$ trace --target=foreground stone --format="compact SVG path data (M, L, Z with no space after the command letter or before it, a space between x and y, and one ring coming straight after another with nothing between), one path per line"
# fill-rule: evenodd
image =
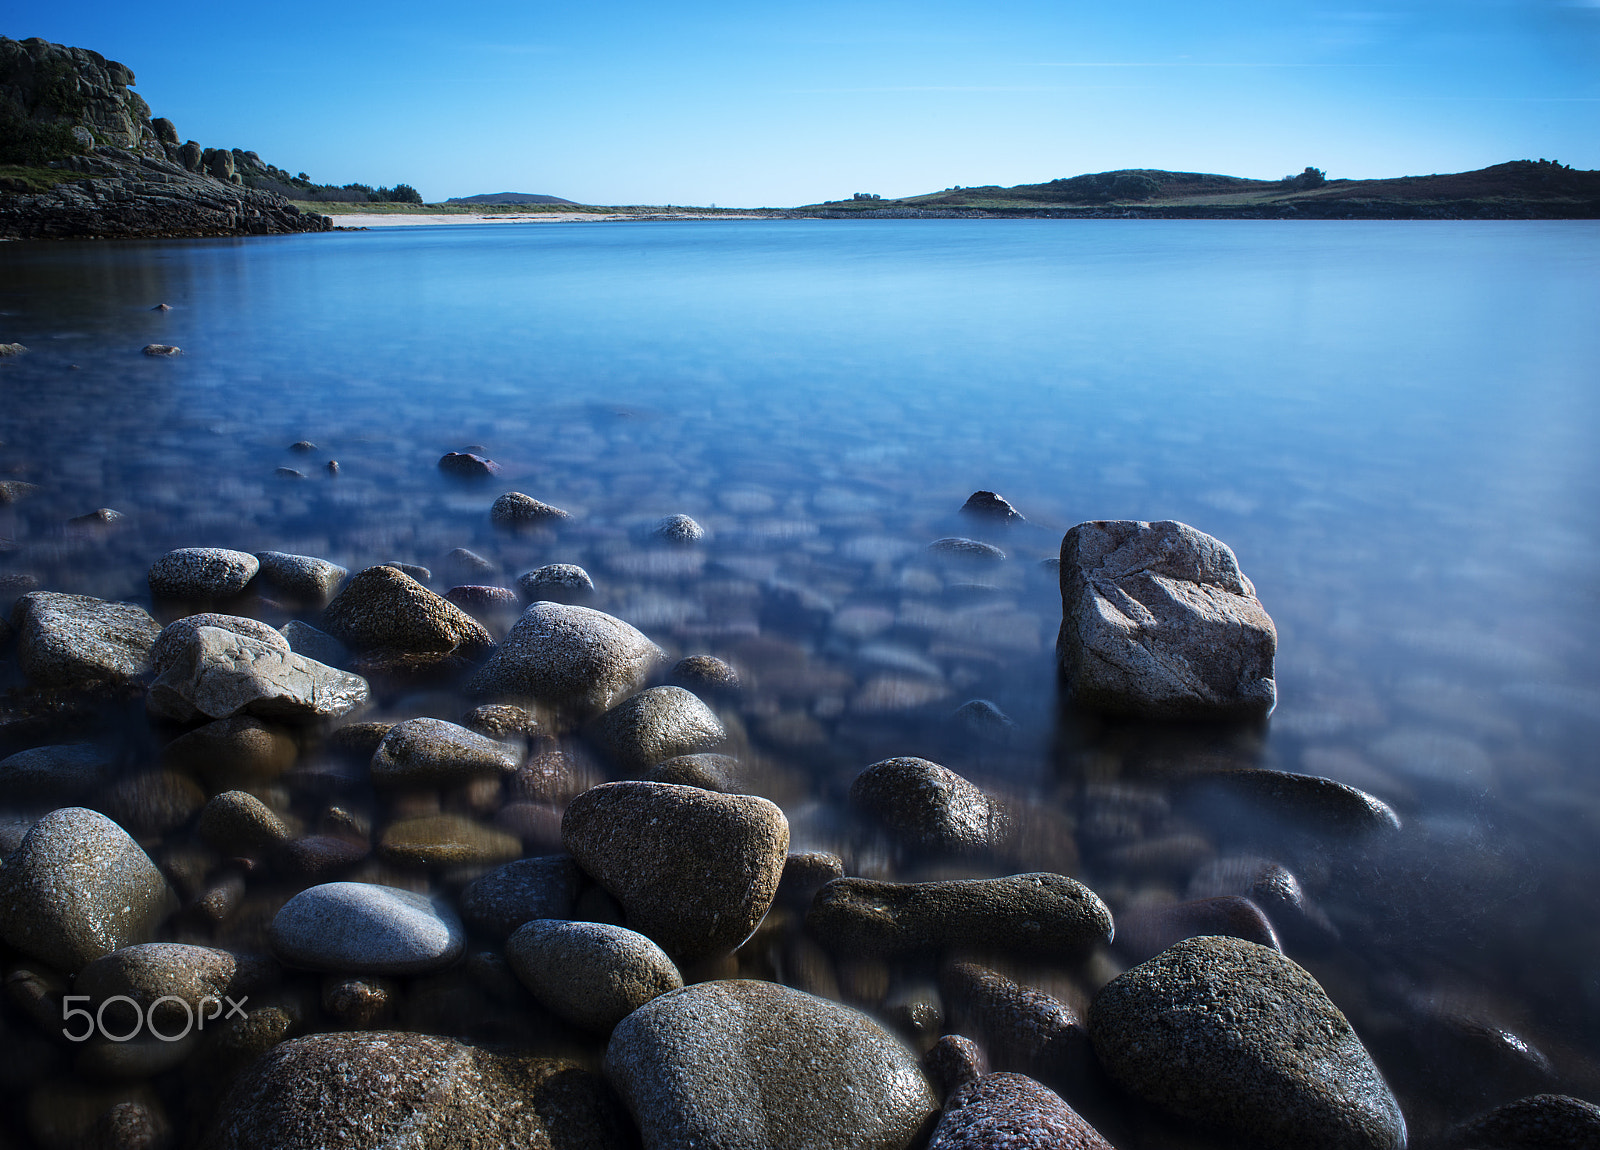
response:
M177 901L156 866L123 829L102 814L82 808L60 808L38 821L0 868L0 940L24 953L70 973L127 945L148 941L164 918L177 909Z
M1113 1150L1107 1141L1053 1091L1033 1079L1020 1074L1002 1072L985 1075L957 1089L947 1101L940 1119L927 1150Z
M496 777L516 771L521 763L521 754L502 743L447 721L434 718L417 718L398 723L387 732L372 758L370 768L372 783L379 787L448 787L461 785L481 777Z
M507 941L506 958L515 974L537 999L555 1013L577 1025L607 1035L621 1020L649 1001L683 985L681 974L664 951L644 935L611 924L540 919L523 924Z
M607 614L584 607L540 601L528 606L493 656L467 683L467 692L482 697L528 698L591 715L605 710L639 687L651 670L665 659L665 653L634 627Z
M897 954L912 951L931 952L968 947L1053 956L1081 955L1112 938L1111 912L1093 891L1072 879L1058 874L1034 873L999 878L908 883L883 882L859 878L841 878L828 883L817 893L807 917L807 928L822 943L839 954Z
M969 853L993 848L1003 842L1009 829L1005 811L978 787L947 767L920 758L899 756L872 765L857 776L850 789L851 804L880 821L898 843L914 848L953 853Z
M1243 940L1211 936L1188 939L1105 985L1093 1000L1090 1013L1090 1038L1106 1071L1131 1093L1232 1138L1284 1150L1314 1145L1332 1150L1404 1150L1406 1125L1389 1088L1346 1019L1308 972L1277 951Z
M208 1021L220 1017L223 997L242 998L271 975L274 964L258 959L243 958L228 951L201 946L171 943L147 943L124 947L90 963L79 974L73 985L74 993L88 995L96 1005L118 996L130 998L147 1017L153 1017L166 1033L183 1032L182 1021L203 1011ZM125 1032L125 1025L113 1028Z
M0 794L9 802L48 803L53 806L73 802L108 779L113 769L113 761L101 748L87 743L36 747L0 759Z
M704 1147L733 1150L900 1150L912 1144L938 1105L912 1053L866 1015L845 1006L772 983L734 980L698 984L656 998L623 1020L614 1031L604 1059L605 1072L636 1119L647 1150L687 1150Z
M202 1145L208 1150L323 1150L334 1145L347 1150L504 1150L623 1150L632 1143L626 1117L599 1077L568 1063L521 1054L498 1054L446 1038L407 1033L343 1033L316 1034L277 1045L240 1077L222 1103L215 1124Z
M401 975L425 973L448 966L460 956L465 942L461 925L453 914L414 892L369 883L335 882L312 887L294 896L279 910L270 927L272 951L287 965L318 971Z
M595 720L589 731L590 736L624 769L637 772L664 760L708 750L724 741L727 732L718 718L697 696L681 687L661 686L645 690L617 705Z
M562 841L581 867L622 904L628 926L656 941L679 963L728 954L749 937L771 906L783 868L789 839L788 822L776 804L755 796L727 795L674 784L620 781L591 788L571 801L562 820Z
M204 612L186 616L169 623L160 633L150 651L150 664L155 674L160 675L193 643L202 627L213 627L262 642L278 650L287 651L292 649L288 639L269 625L253 618L213 612Z
M175 549L158 558L149 568L148 581L152 594L157 597L184 600L200 600L230 597L239 594L256 574L261 564L256 557L248 553L221 548L196 547Z
M1060 561L1063 620L1057 643L1058 660L1066 685L1080 705L1107 712L1156 718L1248 718L1266 715L1276 703L1273 663L1277 638L1275 627L1240 570L1233 552L1218 540L1179 522L1097 521L1076 525L1063 538Z
M262 580L287 595L297 600L321 605L329 599L349 573L347 568L317 557L270 551L256 553Z
M214 627L203 627L150 686L146 706L152 714L180 722L225 719L244 713L260 717L304 722L341 716L365 704L371 695L366 680L260 641Z
M464 612L395 567L385 565L369 568L352 576L322 614L323 630L357 652L389 651L416 654L458 654L471 659L493 649L493 640L483 627Z
M465 888L459 901L462 914L468 924L498 939L504 939L525 923L538 919L571 919L581 877L576 861L564 854L514 860L484 875Z
M32 687L84 690L121 687L147 670L150 650L162 629L146 611L133 605L107 602L94 597L34 591L16 600L10 620L17 633L16 661Z

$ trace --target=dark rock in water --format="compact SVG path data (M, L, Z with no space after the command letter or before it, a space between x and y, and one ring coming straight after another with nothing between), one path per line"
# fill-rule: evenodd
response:
M400 994L399 985L393 980L376 976L348 977L329 975L324 978L321 995L322 1008L339 1023L342 1030L365 1030L372 1029L391 1014Z
M0 343L0 357L7 357L19 355L25 353L28 349L23 345L19 343Z
M736 669L722 660L710 655L696 655L683 658L672 668L670 679L672 683L708 697L724 694L735 694L741 689L741 681Z
M686 785L721 793L735 792L739 789L737 781L739 770L738 761L731 756L715 754L691 754L673 757L654 764L643 775L645 781Z
M610 924L542 919L526 922L506 941L506 958L519 980L551 1011L583 1028L607 1035L624 1018L649 1001L683 986L682 976L663 950L644 935Z
M179 772L156 768L122 776L97 795L94 805L134 836L147 841L163 836L188 822L205 804L205 794L191 778Z
M303 480L308 477L301 471L287 467L279 467L274 470L274 477L279 479L294 480Z
M1407 1140L1404 1119L1382 1076L1346 1019L1310 974L1277 951L1236 938L1192 937L1113 980L1097 993L1090 1010L1090 1033L1097 1054L1110 1075L1133 1094L1231 1138L1283 1150L1315 1145L1333 1150L1403 1150Z
M161 629L146 611L130 604L110 603L92 597L45 592L29 592L16 601L10 620L17 633L16 656L20 668L32 687L84 690L121 687L148 670L149 653Z
M322 882L349 871L367 858L371 852L366 843L338 835L313 835L284 842L273 854L272 861L277 870L289 877L314 882Z
M445 594L445 599L470 614L492 615L498 613L518 614L522 606L521 598L513 591L507 588L489 585L470 584L451 587Z
M204 600L230 597L239 594L257 573L261 562L252 554L221 548L196 547L176 549L158 558L149 568L148 581L152 593L155 597L182 600Z
M973 963L949 963L941 969L940 984L953 1021L966 1033L976 1034L982 1040L990 1062L996 1069L1025 1073L1057 1083L1081 1073L1092 1060L1088 1032L1076 1011L1053 996L1020 984L984 966Z
M197 829L202 838L217 850L236 855L276 846L289 838L289 831L280 818L258 798L242 790L230 790L212 797L204 806Z
M1058 664L1069 690L1079 705L1107 712L1162 719L1243 719L1270 713L1277 699L1272 667L1278 635L1228 546L1180 522L1095 521L1074 526L1064 537L1060 556L1063 620L1057 643Z
M777 895L777 899L786 905L799 908L808 907L818 890L835 879L844 877L844 864L838 855L822 851L805 851L788 854L785 859Z
M495 564L470 549L457 547L447 553L441 566L444 578L464 583L480 582L497 577L498 569Z
M321 605L329 599L349 573L346 568L316 557L267 551L257 553L262 581L296 600Z
M517 578L517 589L528 602L547 601L568 604L584 603L593 597L595 586L589 574L581 567L574 564L557 563L547 565L525 573Z
M915 951L930 953L961 947L1054 956L1081 955L1112 938L1112 918L1104 903L1089 888L1063 875L1040 873L984 879L899 883L845 877L826 884L818 893L806 918L809 931L829 949L846 954L898 954Z
M369 568L351 577L322 615L323 629L358 652L395 652L411 654L458 654L470 660L493 649L495 643L481 624L404 573L389 565Z
M1270 921L1255 903L1239 895L1224 895L1177 903L1138 907L1122 910L1117 919L1116 949L1135 964L1146 961L1186 938L1208 935L1230 936L1243 939L1281 951L1282 946Z
M339 462L336 460L329 460L325 465L325 471L331 476L335 476L339 474L341 469Z
M11 505L36 493L39 489L37 485L17 480L0 481L0 506Z
M961 537L947 537L936 540L927 548L932 553L964 559L990 562L1004 560L1007 554L1001 549L988 543Z
M727 1150L906 1150L938 1106L913 1054L866 1015L848 1007L772 983L736 980L700 983L656 998L623 1020L613 1032L604 1060L606 1074L632 1113L650 1150L689 1150L696 1146Z
M651 530L651 536L670 543L687 544L701 541L705 535L704 529L692 518L683 514L675 514L658 521Z
M496 778L516 771L521 764L522 755L504 744L447 721L433 718L418 718L399 723L389 729L371 759L370 772L373 785L382 788L420 788L460 786L478 777Z
M504 526L529 526L537 524L554 524L572 519L570 512L545 503L523 493L513 491L505 493L496 499L490 510L491 522Z
M240 783L258 783L276 779L296 762L298 747L286 728L248 715L241 715L207 724L176 738L163 749L162 758L165 764L194 775L207 783L214 789L227 788Z
M485 874L465 888L459 901L462 915L467 924L497 939L504 939L525 923L538 919L571 919L579 888L580 872L575 860L566 854L515 860Z
M924 759L898 756L872 765L855 778L849 793L852 804L880 821L898 843L918 849L956 853L969 853L992 849L1004 841L1011 825L1003 809L979 788L950 769Z
M609 615L583 607L538 601L527 608L489 661L466 684L467 693L481 697L530 698L585 714L599 713L639 687L646 676L665 658L664 652L632 626Z
M1023 522L1025 518L1005 499L992 491L977 491L970 496L960 510L961 514L985 522L1007 524Z
M292 897L278 912L271 926L271 945L276 956L288 966L311 970L392 975L420 974L450 966L461 954L465 942L461 926L452 913L418 893L370 883L340 882L311 887Z
M592 788L570 802L562 822L563 843L586 871L623 905L629 926L655 940L678 962L728 955L754 931L773 901L788 847L788 823L778 806L762 798L718 794L692 787L642 782L618 782Z
M204 1010L207 1014L227 996L242 998L274 975L274 965L264 960L238 956L226 950L175 943L144 943L121 948L86 965L74 981L74 993L89 995L96 1005L117 996L127 997L165 1033L182 1033L184 1020ZM113 1028L126 1033L127 1022Z
M963 704L953 712L952 719L959 728L974 737L985 740L1003 742L1012 739L1018 731L1017 724L994 703L985 699L973 699Z
M411 1033L378 1031L317 1034L288 1041L272 1049L238 1079L220 1105L203 1150L322 1150L334 1146L355 1150L405 1146L458 1150L624 1150L634 1142L625 1115L599 1077L572 1064L525 1054L496 1053L447 1038Z
M956 1034L947 1034L940 1037L923 1056L923 1068L938 1093L945 1096L989 1073L988 1062L982 1050L972 1039Z
M182 349L176 346L157 343L153 343L145 346L142 350L146 356L157 357L174 357L182 354Z
M307 453L317 450L317 444L307 440L300 440L290 445L290 450L301 453Z
M170 668L195 641L201 628L208 627L221 629L242 637L255 640L277 651L289 652L291 647L287 638L266 623L247 617L211 612L205 612L186 616L174 621L163 628L149 652L151 668L158 676Z
M390 824L384 831L377 852L385 861L404 866L426 867L495 865L517 858L521 853L521 843L518 837L487 827L470 819L454 814L434 814L399 820Z
M508 704L487 704L474 708L462 717L461 725L477 733L502 742L540 735L541 727L537 718L531 713L523 708Z
M345 645L326 633L296 618L284 625L279 632L289 644L290 650L296 654L330 666L342 666L350 657L350 651Z
M101 507L92 512L69 518L67 522L68 526L80 531L90 531L108 527L125 519L126 515L111 508Z
M449 452L438 461L439 470L449 475L464 478L486 478L500 473L502 469L496 462L476 454L468 453Z
M22 751L0 760L0 794L10 803L47 803L52 807L69 805L100 785L108 778L113 768L113 761L102 748L90 744L70 744L37 747Z
M1191 900L1226 895L1238 895L1248 898L1269 915L1276 928L1301 945L1327 942L1337 938L1337 931L1326 915L1307 895L1298 878L1281 864L1269 859L1247 855L1231 855L1203 864L1192 873L1186 893Z
M1316 829L1351 835L1397 830L1402 826L1399 816L1383 801L1352 786L1321 777L1262 769L1233 769L1205 772L1187 777L1184 785L1240 797L1275 818Z
M716 746L726 739L726 731L719 719L698 697L681 687L661 686L640 692L607 711L593 722L588 733L612 759L627 770L641 771L650 765L674 757L693 754Z
M1600 1106L1573 1097L1554 1094L1538 1094L1508 1103L1452 1129L1436 1143L1443 1150L1591 1150L1600 1144Z
M382 565L402 572L421 584L426 585L432 581L433 576L430 569L421 565L411 564L396 561L392 561Z
M70 973L96 959L127 945L148 941L164 918L177 909L177 901L156 866L120 826L95 811L71 807L55 810L36 823L0 869L0 939L15 949Z
M988 1074L957 1089L947 1100L939 1122L928 1145L928 1150L1114 1150L1109 1143L1056 1093L1030 1077L1013 1073Z

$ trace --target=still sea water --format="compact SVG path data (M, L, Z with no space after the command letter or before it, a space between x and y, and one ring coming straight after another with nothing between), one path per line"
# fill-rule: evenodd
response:
M722 706L744 788L781 804L798 848L836 851L851 874L910 879L1060 869L1091 885L1116 912L1246 888L1267 860L1295 875L1304 899L1272 910L1287 952L1313 972L1361 1033L1420 1135L1514 1097L1552 1091L1600 1100L1600 224L1574 223L1011 221L661 222L423 228L249 240L0 244L0 339L30 349L0 363L0 477L38 484L34 496L0 509L0 575L31 574L43 588L152 605L144 573L170 547L209 546L314 554L355 570L392 560L431 567L434 587L498 583L550 561L579 563L595 577L597 606L638 626L675 656L714 653L741 669L744 695ZM1075 522L1180 519L1230 544L1279 630L1278 709L1263 727L1167 730L1078 717L1058 699L1052 652L1061 604L1051 559ZM1005 797L1025 830L1011 856L965 863L911 858L850 812L845 792L862 767L893 754L932 758ZM1233 802L1188 783L1217 766L1253 766L1332 777L1384 799L1404 821L1399 833L1354 839L1290 812ZM358 778L330 777L310 760L267 797L306 827L335 799L380 830L388 814ZM45 1137L29 1114L42 1089L75 1082L71 1050L36 1035L27 1065L7 1065L3 1111L19 1144ZM983 533L956 512L975 489L999 491L1028 521L987 535L1008 557L966 566L927 550L935 538ZM906 995L937 999L932 959L839 977L842 997L906 1022ZM573 512L568 529L511 536L490 526L488 505L513 489ZM1134 956L1114 948L1080 969L1009 971L1077 1005ZM369 718L460 717L469 705L447 688L381 690ZM232 921L172 928L184 940L259 951L270 906ZM1069 1099L1128 1146L1169 1144L1107 1097ZM201 1117L179 1067L152 1082L181 1144ZM694 516L709 536L689 553L652 550L648 527L673 512ZM464 875L373 864L353 875L452 893ZM499 462L503 475L475 485L440 474L439 456L470 448ZM188 822L140 840L164 864L202 850ZM739 966L754 977L787 977L793 938L780 938ZM492 1039L496 1020L420 1014L417 1027ZM137 724L119 734L132 772L157 751ZM954 717L972 699L989 700L1012 725ZM67 522L104 506L126 517L96 530ZM468 572L453 549L470 548L493 569ZM285 609L258 600L245 608L279 625ZM140 355L150 342L182 347L172 360ZM560 848L524 827L527 854ZM9 652L0 669L9 690L21 682Z

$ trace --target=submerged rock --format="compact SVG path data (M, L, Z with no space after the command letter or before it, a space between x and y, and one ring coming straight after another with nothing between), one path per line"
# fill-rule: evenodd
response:
M273 919L270 933L272 950L287 965L310 970L388 975L412 975L442 969L458 959L466 943L461 925L452 912L413 892L371 883L339 882L310 887L288 900Z
M439 470L449 475L461 478L486 478L500 473L502 469L499 464L492 460L474 453L448 452L437 461Z
M458 654L470 659L494 649L493 640L477 621L397 568L385 565L366 569L353 576L322 614L323 627L328 633L357 652L391 651L413 654Z
M505 526L524 526L538 524L551 524L566 521L572 518L570 513L520 492L511 491L503 494L496 499L490 510L490 521Z
M993 848L1003 842L1009 832L1009 820L1000 805L972 783L950 769L927 760L913 757L896 757L872 765L857 776L850 789L851 804L881 821L896 841L915 848L955 853L969 853Z
M542 919L526 922L506 942L506 957L515 974L540 1002L558 1015L586 1029L607 1034L628 1015L651 1000L683 985L681 974L664 951L646 936L619 926L599 923Z
M1005 498L992 491L976 491L969 497L960 510L961 514L977 520L994 523L1009 524L1026 521Z
M1060 575L1064 617L1056 646L1060 669L1070 692L1080 705L1108 712L1156 718L1252 718L1270 713L1277 699L1272 667L1278 635L1229 548L1212 537L1178 522L1094 521L1074 526L1062 540Z
M546 565L523 574L516 579L518 592L528 601L547 601L569 604L585 603L594 596L595 586L589 574L580 566L568 563L555 563Z
M1133 1094L1233 1138L1284 1150L1314 1145L1332 1150L1403 1150L1407 1142L1405 1121L1383 1078L1351 1026L1312 976L1278 951L1243 940L1210 936L1188 939L1110 982L1096 995L1090 1010L1090 1034L1096 1051L1109 1074Z
M605 710L638 687L666 654L632 626L607 614L584 607L537 601L526 609L493 656L468 682L465 690L474 695L533 699L588 715Z
M1451 1130L1439 1140L1439 1146L1453 1150L1478 1150L1483 1147L1498 1150L1587 1150L1600 1144L1600 1106L1574 1097L1554 1094L1531 1095L1502 1105Z
M263 581L295 599L320 605L329 599L349 573L348 569L321 558L271 551L258 552L256 557L260 563L260 574Z
M497 777L516 771L521 764L521 754L502 743L447 721L433 718L417 718L396 724L388 730L371 759L370 774L374 786L417 788L458 786L480 777Z
M650 533L656 538L670 543L687 544L701 541L705 536L704 528L688 515L682 514L674 514L657 521Z
M487 873L466 887L459 900L462 916L469 925L498 939L506 938L525 923L538 919L572 919L579 888L581 873L575 860L565 854L515 860Z
M656 998L625 1018L613 1032L605 1057L605 1072L636 1119L647 1150L682 1150L713 1146L723 1150L899 1150L911 1145L938 1106L913 1054L869 1017L845 1006L772 983L735 980L700 983Z
M1006 559L1005 551L994 545L962 537L947 537L936 540L928 546L928 550L933 553L963 559L990 562L997 562Z

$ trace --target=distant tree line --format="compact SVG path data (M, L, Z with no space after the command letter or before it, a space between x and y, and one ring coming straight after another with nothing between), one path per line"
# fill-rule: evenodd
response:
M1298 190L1308 190L1320 187L1327 182L1325 171L1308 165L1301 174L1284 176L1281 182L1284 186Z

